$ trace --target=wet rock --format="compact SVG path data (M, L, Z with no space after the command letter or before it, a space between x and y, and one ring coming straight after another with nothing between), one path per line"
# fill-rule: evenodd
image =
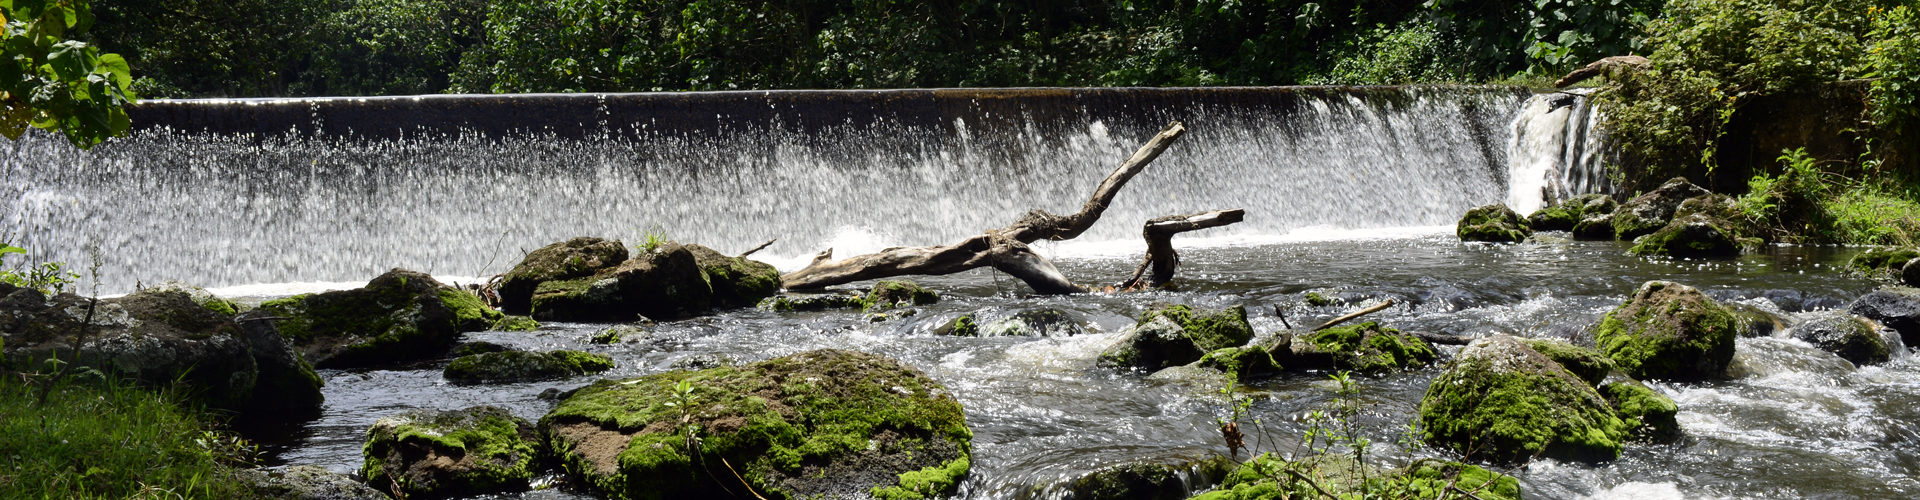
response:
M1232 375L1235 380L1250 380L1254 378L1275 375L1283 369L1283 365L1268 347L1260 345L1250 345L1239 347L1231 347L1215 350L1208 353L1195 363L1198 366L1217 370ZM1285 359L1285 353L1278 357Z
M1528 227L1527 220L1503 204L1495 204L1470 209L1457 224L1456 233L1462 241L1506 242L1522 242L1533 233Z
M735 360L731 357L723 354L703 353L681 358L671 363L670 368L676 370L703 370L712 368L729 367L735 365Z
M1609 374L1617 370L1612 361L1603 354L1593 349L1576 346L1563 341L1544 339L1520 339L1524 343L1537 352L1558 363L1565 369L1590 385L1599 386Z
M1309 291L1304 294L1302 299L1305 304L1316 307L1322 307L1332 305L1339 303L1339 299L1314 291Z
M1669 442L1681 435L1677 421L1678 405L1670 398L1657 392L1640 382L1614 372L1610 378L1596 388L1613 409L1633 438L1637 440L1651 442Z
M593 344L608 345L624 342L640 341L651 337L651 333L643 326L636 324L624 324L613 326L600 331L589 338L588 342Z
M376 278L363 288L296 296L262 303L258 308L240 316L239 321L265 323L293 342L308 360L325 369L376 366L436 358L452 346L462 332L486 330L503 315L485 306L476 295L442 284L425 274L396 268Z
M1915 286L1920 286L1920 258L1916 258L1908 261L1901 267L1900 273L1900 277L1903 284L1910 287Z
M1873 320L1899 333L1905 346L1920 345L1920 289L1908 287L1885 287L1869 293L1857 299L1848 306L1848 311Z
M117 298L98 300L88 324L89 299L65 293L49 298L32 289L7 287L11 289L0 303L0 368L27 371L42 370L46 359L74 360L76 333L86 334L79 347L78 364L159 388L180 384L190 399L216 409L239 411L246 414L315 411L321 406L321 379L293 349L288 340L250 323L235 323L232 303L178 287L155 287Z
M1198 361L1204 354L1220 349L1243 345L1253 338L1252 328L1247 321L1244 307L1238 306L1222 310L1205 311L1197 310L1185 305L1173 305L1149 310L1143 314L1138 322L1126 332L1115 346L1102 353L1099 361L1102 366L1143 368L1153 370Z
M1288 368L1295 370L1342 370L1363 373L1379 373L1427 365L1437 358L1437 351L1426 341L1391 328L1384 327L1375 322L1364 322L1293 336L1290 344L1291 356Z
M1038 308L1021 311L1007 318L990 323L981 329L983 336L1063 337L1082 334L1085 330L1082 321L1069 312L1053 308Z
M1857 366L1831 353L1807 344L1786 339L1769 337L1748 339L1736 353L1727 370L1728 377L1737 379L1769 377L1786 374L1801 373L1846 374L1857 370Z
M1228 374L1219 369L1201 366L1198 362L1191 364L1167 367L1154 372L1146 376L1145 380L1166 384L1177 384L1192 390L1196 393L1211 394L1233 381Z
M938 294L911 281L899 280L884 280L876 283L864 297L867 303L866 309L872 310L921 305L928 305L936 303L940 300Z
M1203 458L1191 458L1160 460L1147 460L1106 466L1072 480L1067 487L1075 500L1180 500L1188 498L1192 490L1202 488L1220 480L1238 465L1224 456L1210 455Z
M308 465L297 465L279 469L239 469L234 471L234 479L245 486L248 498L267 500L390 500L387 495L360 482L351 476L332 472L323 467Z
M1722 377L1733 354L1736 324L1732 311L1692 287L1665 281L1651 281L1641 285L1625 303L1604 316L1595 330L1595 342L1624 372L1638 379L1658 379L1690 381Z
M1753 305L1741 303L1728 303L1724 304L1734 314L1735 327L1739 337L1747 338L1772 336L1775 331L1782 331L1786 329L1783 320L1773 313Z
M503 317L491 325L488 329L494 331L524 332L529 331L537 331L540 327L540 323L532 318L525 316L514 316L511 315Z
M781 286L779 271L769 264L740 257L729 257L709 248L694 243L686 246L693 254L698 265L705 274L712 289L713 307L720 308L750 307L778 292Z
M155 292L180 291L187 294L194 303L218 313L229 316L236 315L243 311L243 307L234 302L220 298L203 288L178 281L167 281L155 286L147 287L142 291Z
M528 253L521 263L502 276L496 288L502 310L510 314L529 315L531 310L531 300L537 288L544 282L572 280L591 276L600 271L617 266L629 258L628 249L619 241L588 237L579 237L545 246Z
M1411 492L1414 498L1454 498L1453 493L1444 487L1451 485L1482 500L1520 500L1521 494L1517 479L1478 466L1429 458L1417 460L1404 469L1382 470L1368 467L1364 476L1355 473L1350 462L1338 459L1310 458L1289 464L1269 453L1254 458L1236 468L1214 490L1191 497L1195 500L1259 500L1283 498L1325 498L1321 491L1304 482L1292 480L1286 469L1301 470L1329 493L1340 498L1360 498L1364 496L1357 484L1365 477L1374 492L1389 490Z
M576 485L598 494L618 498L717 498L749 488L768 498L854 497L919 498L950 494L970 468L971 435L961 408L939 383L896 361L865 353L830 349L817 350L742 366L662 373L625 381L602 381L579 390L541 420L542 430L551 437ZM699 473L733 469L740 476ZM699 440L689 440L684 429L698 429Z
M450 352L450 356L457 358L488 353L510 351L515 349L509 346L497 343L484 341L469 341L456 345Z
M1611 197L1603 194L1584 194L1563 201L1552 206L1542 208L1527 217L1528 225L1532 231L1571 231L1580 222L1590 216L1597 215L1610 216L1618 205Z
M1788 330L1790 336L1837 355L1856 365L1861 366L1886 362L1891 359L1891 349L1873 321L1842 311L1826 311L1815 314Z
M1591 214L1576 223L1572 229L1572 236L1577 240L1595 241L1602 240L1615 240L1615 235L1612 220L1612 214Z
M1874 277L1904 277L1904 269L1908 262L1920 257L1920 248L1876 248L1865 251L1849 259L1847 267L1855 272Z
M631 321L639 318L672 319L704 314L714 306L714 291L693 250L676 242L664 242L611 268L601 270L590 276L572 279L543 281L535 288L531 300L531 315L537 319L560 321Z
M963 314L935 328L932 333L936 335L975 337L980 336L980 328L972 314Z
M1677 177L1668 181L1655 190L1636 197L1620 205L1611 218L1616 239L1630 241L1666 226L1671 222L1682 202L1689 198L1711 194L1707 190L1689 182L1685 178Z
M605 355L566 350L547 352L511 351L493 352L463 356L452 361L443 371L443 376L449 381L460 384L507 383L558 379L606 371L615 367L612 359Z
M373 485L389 486L411 498L443 498L525 490L543 453L542 444L532 424L497 407L480 406L454 411L415 410L377 420L368 430L361 473Z
M1460 351L1448 368L1433 380L1420 404L1418 420L1426 442L1499 463L1522 463L1535 456L1574 461L1596 462L1615 459L1629 428L1591 384L1515 337L1499 335L1478 339Z
M1660 255L1684 258L1722 258L1739 256L1741 246L1730 223L1704 214L1691 214L1683 217L1677 217L1666 226L1637 240L1630 252L1640 255Z
M864 310L868 304L861 295L843 294L829 294L798 296L786 295L768 298L757 305L759 309L778 312L803 312L839 309Z

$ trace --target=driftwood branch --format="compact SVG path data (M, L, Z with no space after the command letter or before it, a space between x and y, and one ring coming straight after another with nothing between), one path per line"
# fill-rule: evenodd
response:
M1393 300L1389 299L1381 303L1346 315L1335 318L1314 329L1314 331L1320 331L1354 319L1363 316L1386 309L1395 304Z
M1008 227L971 237L954 244L938 246L889 248L875 253L834 261L829 250L820 254L805 268L781 276L782 284L787 289L813 289L864 280L906 275L943 275L981 267L992 267L1024 281L1036 291L1045 294L1079 293L1086 290L1067 279L1052 263L1031 250L1026 244L1041 240L1066 240L1080 235L1097 221L1122 187L1184 134L1185 127L1177 121L1171 123L1123 162L1102 182L1079 212L1064 217L1039 210L1030 212Z
M766 248L776 242L777 238L775 239L771 239L745 252L738 255L737 258L745 258L757 252Z
M1172 244L1172 237L1178 233L1227 225L1243 221L1245 212L1242 208L1162 217L1147 221L1143 229L1143 234L1148 246L1142 262L1130 278L1115 286L1123 290L1141 287L1159 287L1171 280L1179 263L1178 255Z

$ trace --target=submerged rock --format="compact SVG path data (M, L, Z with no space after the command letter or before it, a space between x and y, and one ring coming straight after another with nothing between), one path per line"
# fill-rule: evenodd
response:
M1069 312L1053 308L1037 308L1024 310L1004 319L990 323L981 328L981 336L991 336L1063 337L1082 334L1085 330L1082 321Z
M1667 281L1651 281L1641 285L1626 302L1603 317L1595 331L1595 342L1624 372L1638 379L1661 379L1689 381L1722 377L1733 354L1737 323L1731 310L1691 287Z
M1527 220L1503 204L1496 204L1472 208L1461 218L1456 227L1456 235L1464 241L1504 242L1520 242L1531 236L1532 230L1528 228Z
M97 369L104 373L129 378L152 387L167 387L178 383L190 399L213 408L248 413L316 411L322 403L321 380L287 340L250 322L235 323L232 303L178 286L149 288L123 297L98 300L88 318L89 299L66 293L47 298L36 290L0 285L0 348L0 368L23 371L43 370L45 360L57 356L62 360L73 360L77 332L86 334L79 347L78 365Z
M1815 314L1788 330L1789 335L1793 338L1807 342L1821 349L1835 354L1858 366L1882 363L1891 359L1891 347L1872 321L1843 311L1826 311Z
M1519 339L1500 335L1478 339L1460 351L1448 368L1433 380L1420 404L1418 420L1427 443L1501 463L1521 463L1535 456L1575 461L1595 462L1616 459L1629 429L1595 387Z
M1134 326L1122 334L1122 339L1114 346L1101 354L1099 363L1105 366L1143 368L1151 370L1196 362L1205 354L1220 349L1243 345L1253 338L1252 328L1247 321L1244 307L1236 306L1222 310L1206 311L1196 310L1186 305L1172 305L1146 311Z
M455 343L462 332L483 331L503 315L484 305L476 295L442 284L424 273L395 269L375 278L362 288L296 296L263 303L256 309L239 317L239 321L265 323L290 340L314 365L325 368L365 367L437 358Z
M1682 203L1687 199L1710 194L1707 190L1691 183L1680 176L1668 181L1655 190L1633 198L1618 207L1611 219L1616 239L1630 241L1663 228L1671 222Z
M768 298L758 304L758 308L765 310L779 312L801 312L820 311L837 309L864 310L868 304L861 295L837 293L815 295L797 296L784 295Z
M980 328L975 319L973 314L963 314L935 328L932 332L937 335L976 337L980 335Z
M480 406L454 411L415 410L377 420L367 431L367 441L363 448L364 463L360 471L370 484L393 487L397 493L412 497L441 498L525 490L543 453L542 444L532 424L497 407Z
M1250 380L1257 377L1269 376L1279 373L1284 367L1281 359L1286 359L1289 353L1275 353L1267 346L1255 344L1246 346L1217 349L1208 353L1195 363L1198 366L1217 370L1232 375L1235 380Z
M496 288L502 310L509 314L528 315L531 311L531 300L539 286L544 282L570 280L592 276L599 271L617 266L629 258L628 249L619 241L588 237L578 237L565 241L551 244L528 253L521 263L502 276Z
M1358 324L1328 328L1324 330L1292 336L1290 369L1303 370L1343 370L1364 373L1378 373L1426 365L1437 359L1437 351L1426 341L1391 328L1384 327L1375 322L1364 322Z
M449 381L460 384L505 383L549 380L602 372L614 368L613 360L609 356L570 350L560 350L548 352L511 351L492 352L463 356L452 361L443 371L443 376Z
M1920 289L1896 286L1878 289L1859 298L1849 305L1848 311L1876 321L1900 334L1904 345L1913 346L1920 345Z
M349 475L332 472L323 467L310 465L297 465L279 469L236 469L232 477L244 486L248 498L266 500L390 500L388 495L366 485Z
M1192 490L1202 488L1221 480L1238 465L1221 455L1209 455L1203 458L1187 458L1167 460L1146 460L1106 466L1072 480L1067 486L1074 500L1180 500L1188 498Z
M940 384L898 361L863 353L826 348L742 366L662 373L624 381L602 381L579 390L541 420L541 426L579 486L607 497L635 499L711 498L736 495L746 488L768 498L852 497L921 498L949 495L969 470L971 444L963 410Z
M1590 216L1599 215L1609 216L1619 205L1610 197L1603 194L1584 194L1563 201L1557 204L1540 209L1527 217L1528 225L1532 231L1570 231L1580 222Z
M1646 255L1661 255L1685 258L1714 258L1733 257L1739 255L1741 246L1731 224L1726 221L1698 213L1676 218L1666 226L1637 240L1635 245L1630 250L1633 254Z

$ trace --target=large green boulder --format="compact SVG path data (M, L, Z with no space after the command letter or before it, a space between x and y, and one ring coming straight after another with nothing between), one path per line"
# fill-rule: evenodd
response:
M1597 347L1633 378L1693 381L1722 377L1733 355L1738 324L1732 311L1692 287L1665 281L1651 281L1641 285L1625 303L1605 315L1596 327L1594 337Z
M1847 268L1858 273L1874 277L1882 277L1895 276L1901 274L1908 262L1916 258L1920 258L1920 249L1909 247L1894 247L1890 248L1876 248L1867 250L1850 258L1847 264Z
M1291 342L1291 356L1288 368L1303 370L1341 370L1362 373L1380 373L1427 365L1439 357L1437 351L1425 340L1373 322L1334 327L1294 336Z
M1825 311L1816 313L1789 329L1790 336L1837 355L1858 366L1882 363L1891 360L1891 349L1888 341L1880 332L1877 324L1865 318L1843 311Z
M1478 339L1460 351L1448 367L1431 382L1417 412L1424 441L1471 456L1501 463L1521 463L1533 457L1592 462L1616 459L1629 429L1593 385L1519 339L1500 335Z
M1619 205L1610 197L1603 194L1587 194L1574 197L1536 211L1527 217L1529 228L1534 231L1570 231L1581 221L1592 215L1610 215Z
M1696 213L1674 218L1669 224L1654 232L1638 239L1629 251L1638 255L1656 255L1686 258L1725 258L1738 256L1741 248L1737 233L1730 222L1703 214Z
M579 237L545 246L528 253L521 262L502 276L495 286L500 302L500 308L509 314L526 315L530 313L531 300L537 288L544 282L569 280L587 277L620 264L629 258L629 250L619 241L588 237Z
M443 378L458 384L509 383L558 379L606 371L615 367L612 359L605 355L567 350L537 352L509 350L466 355L455 359L443 371Z
M90 305L90 300L66 292L49 298L36 290L0 285L0 347L0 370L30 372L46 369L45 360L56 356L62 361L74 361L75 334L85 334L77 359L79 365L155 387L179 387L193 401L213 408L251 414L316 412L322 404L321 379L293 348L289 341L270 330L234 321L235 306L200 289L177 285L144 289L122 297L103 299Z
M769 264L740 257L730 257L704 246L689 243L686 248L692 252L699 267L705 273L712 290L712 306L718 308L751 307L778 292L781 287L780 273L775 267Z
M1135 325L1122 334L1122 339L1102 354L1099 363L1105 366L1139 368L1151 370L1193 363L1206 354L1221 349L1244 345L1253 338L1253 330L1247 321L1244 306L1237 306L1220 310L1198 310L1186 305L1171 305L1148 310L1143 314Z
M1653 191L1635 197L1618 207L1611 219L1616 239L1630 241L1663 228L1671 222L1683 202L1687 199L1710 194L1708 190L1688 182L1685 178L1677 177L1668 181Z
M1515 212L1504 204L1493 204L1470 209L1459 221L1456 226L1456 235L1464 241L1503 242L1523 242L1533 233L1527 223L1527 219Z
M962 409L943 386L917 370L882 356L827 348L740 366L668 372L622 381L602 381L578 390L544 417L540 424L574 483L601 496L618 499L712 498L757 495L768 498L875 497L886 499L928 498L950 494L970 468L971 434Z
M237 319L244 324L252 322L266 323L281 335L291 340L307 360L322 368L366 367L437 358L455 343L462 332L483 331L505 316L482 303L478 296L440 283L424 273L396 268L370 281L366 287L298 296L268 301Z
M1603 214L1589 214L1574 225L1571 230L1572 235L1575 240L1594 241L1610 241L1615 239L1615 234L1613 226L1611 213Z
M640 319L674 319L707 314L716 309L751 306L775 294L780 286L778 271L769 264L738 257L729 257L703 246L663 241L627 259L621 247L617 258L609 248L619 243L579 238L544 248L551 252L532 254L509 275L526 277L517 281L503 281L498 288L503 304L514 304L518 295L508 294L507 284L526 291L527 313L539 320L566 321L622 322ZM575 267L556 267L556 263L577 262Z
M1610 405L1635 440L1653 442L1668 442L1681 435L1677 420L1678 406L1672 399L1655 391L1643 383L1613 372L1606 381L1595 388Z
M363 450L364 462L360 472L370 484L408 497L429 498L466 497L483 494L526 490L543 455L542 444L532 424L497 407L479 406L455 411L415 410L379 419L368 429Z

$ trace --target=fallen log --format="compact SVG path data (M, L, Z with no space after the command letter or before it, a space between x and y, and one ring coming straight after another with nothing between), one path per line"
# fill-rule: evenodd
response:
M1063 217L1040 210L1031 211L1007 227L988 231L953 244L938 246L888 248L878 252L834 261L830 249L821 253L806 267L780 276L784 288L797 290L818 288L864 280L907 275L943 275L981 267L991 267L1020 279L1041 294L1060 294L1084 292L1085 288L1071 282L1048 260L1034 252L1027 244L1041 240L1059 241L1077 237L1093 225L1123 187L1187 131L1182 123L1175 121L1150 139L1106 177L1078 212Z
M1162 217L1147 221L1142 231L1148 245L1143 261L1130 278L1116 285L1118 289L1127 290L1143 287L1160 287L1171 280L1179 263L1178 255L1171 243L1172 237L1178 233L1227 225L1243 221L1245 212L1242 208Z

